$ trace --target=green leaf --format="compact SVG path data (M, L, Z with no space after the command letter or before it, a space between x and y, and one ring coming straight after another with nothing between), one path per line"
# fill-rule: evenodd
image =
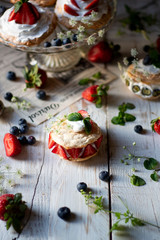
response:
M125 112L127 109L126 104L124 103L120 105L119 106L118 108L120 112Z
M133 175L131 176L130 177L130 183L135 186L142 186L146 184L145 180L139 177L140 176Z
M136 117L133 115L126 113L125 114L125 121L127 122L131 122L136 120Z
M22 2L20 1L19 1L15 3L14 6L14 12L17 13L21 7L22 6Z
M12 223L13 227L17 233L21 233L22 228L21 227L21 221L19 219L15 218L14 218Z
M81 114L76 112L74 113L72 113L68 115L67 119L70 121L78 121L83 120L83 118Z
M133 218L131 221L132 225L135 226L144 226L145 225L143 221L142 220L137 218Z
M101 72L98 72L92 75L93 78L100 79L102 75Z
M6 226L7 231L10 227L12 223L13 219L11 217L7 220L6 225Z
M158 182L159 178L159 177L156 171L154 171L150 176L152 180Z
M116 215L117 219L121 219L121 213L119 212L115 212L115 217Z
M135 105L131 103L127 103L126 105L127 109L131 109L129 110L135 109Z
M83 78L85 79L81 79L79 82L79 85L86 85L90 83L94 83L95 81L89 78Z
M95 104L96 102L96 107L99 108L103 107L102 106L102 99L99 95L99 97L97 97L96 101Z
M83 121L83 122L85 126L85 131L87 134L91 133L92 129L92 125L90 121L90 118L85 118Z
M157 165L158 165L158 161L157 160L153 158L149 158L149 159L144 161L144 167L148 170L154 170Z
M124 126L125 124L125 122L123 118L117 117L113 117L111 120L112 123L116 125L120 125Z

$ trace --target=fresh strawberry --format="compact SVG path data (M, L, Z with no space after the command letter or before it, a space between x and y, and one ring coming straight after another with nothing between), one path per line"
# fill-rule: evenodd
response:
M9 229L12 224L16 232L21 233L22 229L22 219L24 218L27 207L24 201L22 201L22 194L20 193L18 193L14 195L12 194L5 194L1 196L0 197L0 219L4 221L6 221L6 226L7 230Z
M97 89L98 85L93 85L89 87L82 92L82 97L87 100L91 102L93 102L96 98L96 96L91 96L93 95L97 95Z
M88 4L85 8L87 10L91 9L97 6L99 2L99 0L93 0L92 2Z
M100 146L103 138L103 135L99 138L98 139L95 143L95 144L98 150Z
M159 35L156 41L157 49L160 54L160 35Z
M88 58L91 62L102 63L107 63L111 61L113 53L111 48L109 47L108 43L107 43L103 41L100 42L91 48L88 53Z
M84 158L90 156L91 156L97 152L95 148L91 146L93 145L90 144L88 145L86 146L88 147L86 147L82 156L82 158Z
M66 4L64 4L64 8L65 12L66 12L71 15L74 16L79 16L79 14L75 11L77 10L75 10L68 5Z
M50 149L57 143L52 139L51 134L51 132L49 135L48 146L48 148Z
M156 132L160 135L160 117L157 118L152 120L151 123L152 130Z
M67 159L68 159L68 158L63 147L58 144L56 144L53 150L52 151L52 152L61 156L62 158Z
M79 8L78 4L77 3L75 0L71 0L71 2L75 7Z
M76 159L78 158L82 150L82 148L73 148L71 149L67 149L67 151L71 157L71 158Z
M26 66L24 72L24 76L26 84L26 89L28 88L32 88L34 87L39 88L43 88L45 86L47 79L47 75L45 71L37 67L39 66L37 64L33 66L29 70Z
M18 155L21 151L21 145L17 138L16 137L16 136L9 133L7 133L6 135L5 133L4 140L4 145L6 153L7 156L10 157Z
M89 115L87 111L83 110L80 110L77 112L81 114L83 118L85 118L89 117Z
M16 23L21 24L27 24L32 25L36 23L39 20L40 16L40 15L36 7L27 0L21 0L16 3L15 2L14 8L9 17L8 21L13 21L14 19Z

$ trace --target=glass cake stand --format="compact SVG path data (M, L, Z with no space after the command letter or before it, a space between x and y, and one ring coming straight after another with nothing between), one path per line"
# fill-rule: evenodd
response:
M62 32L72 31L73 34L75 34L77 30L73 30L65 28L65 27L58 23L54 33L44 40L40 45L36 46L34 46L18 45L11 42L7 41L0 37L0 42L9 47L14 48L17 50L23 51L27 53L27 59L30 65L33 65L38 64L39 67L49 72L59 72L68 70L77 64L82 56L82 47L86 47L88 45L87 43L89 38L93 37L97 41L103 37L99 37L98 31L103 30L106 33L111 25L115 17L116 11L116 0L110 0L109 3L111 14L109 19L104 25L102 28L97 30L97 31L93 30L89 30L86 36L83 41L73 42L70 43L65 45L59 46L44 47L44 42L49 41L57 37L57 33Z

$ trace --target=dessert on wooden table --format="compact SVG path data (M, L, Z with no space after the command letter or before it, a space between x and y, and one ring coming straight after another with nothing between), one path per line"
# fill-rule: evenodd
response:
M55 0L31 0L31 2L32 2L39 5L44 7L51 6L57 1ZM11 3L15 3L19 0L10 0Z
M76 29L79 25L82 25L90 29L98 29L102 27L107 23L111 16L111 9L110 9L108 0L61 0L57 0L55 8L55 12L58 18L59 22L68 28L72 28ZM72 19L76 21L78 23L74 25L74 26L70 24L70 18L72 21ZM87 23L87 19L88 20L90 24Z
M64 116L63 118L59 119L53 123L53 125L49 134L49 138L48 145L49 149L52 149L52 153L58 154L61 158L71 161L83 161L88 159L96 155L100 147L102 140L103 137L100 129L96 123L92 120L91 120L89 115L85 110L81 110L78 112L69 114L68 116Z
M137 62L135 64L133 63L130 65L129 66L122 76L122 79L125 83L128 88L136 95L145 99L155 99L159 97L160 97L160 68L157 67L153 64L150 62L148 56L146 59L146 57L143 59L141 59ZM147 60L148 57L148 62Z
M19 1L12 7L5 12L0 19L0 35L3 39L4 40L0 39L0 41L1 41L5 40L11 42L10 45L25 45L29 46L33 45L37 45L41 43L47 37L53 32L56 26L56 16L43 8L36 6L29 2L25 0L20 0L22 1Z

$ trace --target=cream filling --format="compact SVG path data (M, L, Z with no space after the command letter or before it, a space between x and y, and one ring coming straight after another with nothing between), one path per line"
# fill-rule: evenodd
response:
M75 121L71 121L67 120L67 124L72 128L74 132L82 132L85 128L85 126L83 120Z
M71 0L58 0L56 4L55 11L56 15L60 18L63 16L69 18L75 19L76 21L80 21L84 16L90 9L86 10L85 7L86 7L94 0L84 1L75 0L79 7L78 9L75 5L74 6L71 2ZM107 5L108 0L99 0L98 7L98 14L95 20L99 20L102 16L103 14L107 14L108 10L107 7L108 3ZM64 10L64 4L66 4L73 9L80 15L78 16L74 16L68 13ZM90 19L90 16L85 16L86 19Z
M155 67L154 65L144 65L143 63L143 59L140 59L136 68L137 71L141 72L145 72L149 74L156 74L160 73L160 68Z
M10 15L10 14L14 7L11 8L5 11L5 12L0 19L0 31L2 35L14 37L20 42L23 43L27 42L28 40L32 40L38 38L40 38L43 34L49 30L49 25L51 25L53 17L53 16L54 15L49 12L38 6L36 6L37 9L40 14L40 18L36 23L32 25L26 24L19 24L15 23L15 20L9 22L8 19Z

